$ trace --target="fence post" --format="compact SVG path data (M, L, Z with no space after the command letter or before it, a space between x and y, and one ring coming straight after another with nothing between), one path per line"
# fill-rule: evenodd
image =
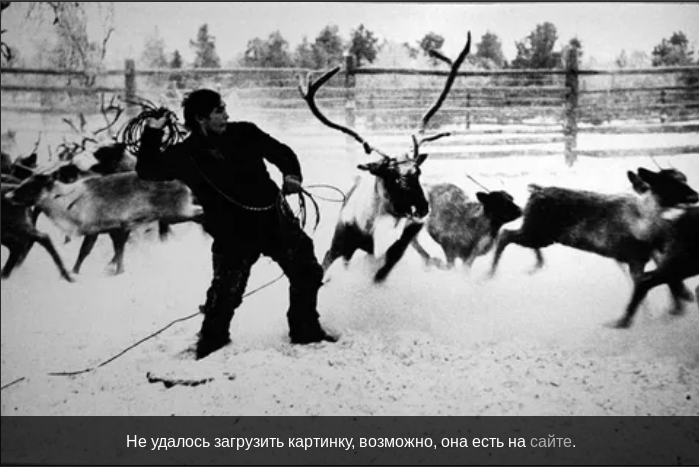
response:
M137 113L138 107L131 102L135 102L136 96L136 74L135 61L132 59L126 59L125 62L124 78L125 88L126 113L127 117L132 119Z
M344 84L345 88L345 126L354 130L356 122L356 113L355 115L356 106L355 85L356 87L355 65L354 56L348 53L346 53L344 57L345 61L345 80ZM357 143L351 136L346 136L345 142L348 155L353 154Z
M577 145L577 125L579 93L578 54L577 48L571 47L568 52L565 80L566 87L568 91L565 110L564 136L565 142L565 159L568 166L572 166L577 158L575 152Z
M466 129L470 129L471 127L471 114L470 110L466 110ZM466 105L467 109L470 109L471 105L471 93L469 92L466 97Z

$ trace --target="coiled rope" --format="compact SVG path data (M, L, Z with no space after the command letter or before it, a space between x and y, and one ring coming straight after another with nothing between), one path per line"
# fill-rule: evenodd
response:
M174 112L165 107L158 107L152 102L147 99L137 97L134 99L125 100L125 102L134 105L138 105L142 109L140 113L126 123L116 138L124 144L129 151L133 154L138 154L140 147L141 137L149 119L159 119L166 115L170 115L163 128L164 136L159 150L163 151L174 144L183 141L188 132L182 125L178 123L178 118Z

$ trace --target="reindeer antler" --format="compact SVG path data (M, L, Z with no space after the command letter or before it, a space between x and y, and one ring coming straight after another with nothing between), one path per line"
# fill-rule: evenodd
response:
M353 138L362 145L366 154L370 154L371 152L375 152L385 158L389 157L384 153L371 145L357 133L353 130L344 126L331 121L320 111L315 102L315 95L319 88L321 87L340 71L341 67L337 66L323 74L321 77L314 81L310 79L310 72L306 78L306 83L305 87L299 76L299 90L303 98L307 103L313 115L325 125L348 135Z
M61 161L69 161L79 154L86 150L86 144L89 142L96 144L99 142L93 138L87 137L83 137L80 143L70 142L64 141L58 145L57 149L59 150L58 155L58 159Z
M453 61L439 52L433 50L429 51L430 56L437 58L450 65L450 70L446 81L441 93L433 104L422 117L417 133L419 135L423 135L430 120L441 107L450 91L457 74L458 70L469 53L471 44L471 34L469 30L467 37L467 42L455 61ZM451 135L448 131L427 137L423 137L419 139L413 135L413 157L417 158L420 145L426 142L434 141L443 137Z
M30 154L32 154L36 153L39 147L42 137L41 131L38 135L37 141L36 141L34 146Z
M100 110L106 121L107 125L93 132L96 137L101 132L109 130L118 121L124 110L124 108L119 105L115 105L116 95L112 95L109 105L105 108L104 101L104 94L101 94L101 106ZM110 111L115 111L115 116L110 120L108 115Z

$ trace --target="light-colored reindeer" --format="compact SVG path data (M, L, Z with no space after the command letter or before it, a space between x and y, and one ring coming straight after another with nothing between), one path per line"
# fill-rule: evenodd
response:
M330 70L315 81L309 80L305 90L302 84L299 88L313 115L325 125L348 135L360 143L367 155L378 154L379 160L357 165L361 171L341 208L331 245L323 260L323 267L326 273L337 258L343 257L346 266L358 248L373 256L379 256L377 242L386 230L401 229L400 237L386 249L374 278L374 282L382 282L401 258L407 247L423 226L423 222L429 211L428 202L420 182L421 166L428 155L420 152L420 145L450 135L445 132L425 137L425 131L430 120L439 109L449 93L459 68L470 51L471 36L469 31L466 45L454 62L440 54L433 55L451 65L443 90L431 107L423 116L418 129L412 136L412 153L396 157L387 154L373 146L353 130L333 122L321 113L315 102L315 93L338 72L340 67Z

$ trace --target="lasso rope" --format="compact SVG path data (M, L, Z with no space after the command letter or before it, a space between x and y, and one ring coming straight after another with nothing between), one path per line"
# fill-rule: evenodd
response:
M187 316L173 320L170 323L136 342L115 355L97 365L82 370L67 372L53 372L47 374L50 376L73 376L86 373L91 372L108 364L115 360L134 348L160 334L175 324L189 320L200 314L200 311ZM270 286L284 277L283 273L274 279L250 291L243 295L244 298L260 291ZM26 379L26 376L15 380L3 386L0 390L3 390Z
M158 107L149 100L142 98L137 98L134 100L125 100L127 103L140 106L142 109L140 113L125 124L117 138L121 142L126 145L126 148L133 154L138 154L140 149L141 137L149 119L159 119L168 114L169 116L163 129L165 134L159 150L163 151L170 146L183 140L187 133L186 129L177 122L177 117L175 113L165 107Z

